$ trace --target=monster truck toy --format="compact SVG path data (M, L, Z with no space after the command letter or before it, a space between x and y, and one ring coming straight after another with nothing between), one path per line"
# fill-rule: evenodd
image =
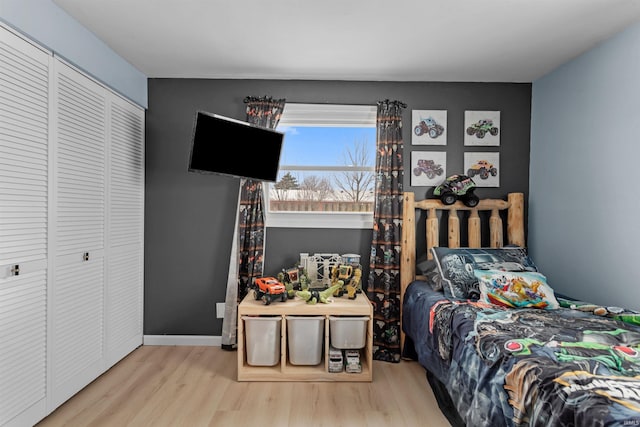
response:
M498 172L496 168L492 164L485 160L479 160L469 168L467 172L468 176L472 178L477 175L479 175L481 179L486 179L490 176L496 176Z
M263 277L255 279L255 286L254 291L256 300L262 299L262 300L265 305L269 305L274 300L280 299L283 302L288 299L286 288L284 284L283 284L274 277Z
M489 119L481 119L475 123L470 126L466 129L467 134L471 136L475 135L478 138L484 138L487 132L494 136L498 135L499 129L493 125L493 120Z
M476 185L474 181L469 177L465 175L453 175L449 177L441 184L434 189L434 195L439 197L443 204L450 205L454 203L459 199L468 207L474 207L478 205L480 199L474 193Z

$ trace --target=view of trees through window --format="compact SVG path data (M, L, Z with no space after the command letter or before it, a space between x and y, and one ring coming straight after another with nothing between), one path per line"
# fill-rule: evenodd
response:
M375 127L328 127L296 126L277 129L286 133L281 157L279 174L277 182L270 184L269 197L269 208L270 212L287 211L310 212L371 212L373 208L375 184Z

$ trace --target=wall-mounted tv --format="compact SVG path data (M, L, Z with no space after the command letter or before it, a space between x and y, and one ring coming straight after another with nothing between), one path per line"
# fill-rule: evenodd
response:
M198 111L195 118L188 171L194 172L219 174L272 182L276 182L281 151L284 138L284 133L269 129L260 127L241 121L203 111Z

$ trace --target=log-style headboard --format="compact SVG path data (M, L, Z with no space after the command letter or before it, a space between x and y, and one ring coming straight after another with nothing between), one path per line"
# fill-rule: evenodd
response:
M503 247L505 243L525 247L524 216L524 193L508 193L507 200L495 199L481 199L478 205L471 208L458 201L451 205L444 205L439 199L427 199L416 202L414 192L404 192L400 271L400 302L402 306L405 291L408 285L416 279L416 235L417 227L416 218L420 217L421 211L426 211L426 247L420 253L426 253L430 260L432 256L431 248L440 245L439 223L440 219L447 220L448 246L452 248L460 247L460 221L459 212L468 212L467 219L467 247L481 248L483 231L488 232L489 247ZM483 230L481 226L481 218L479 213L487 210L489 214L489 221L488 230ZM501 211L506 211L507 224L506 231L506 240ZM401 348L404 348L404 332L401 332Z

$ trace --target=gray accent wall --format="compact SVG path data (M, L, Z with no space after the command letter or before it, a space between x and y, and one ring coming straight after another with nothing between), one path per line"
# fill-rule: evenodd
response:
M529 226L531 255L553 288L577 298L596 303L640 309L640 275L634 266L640 240L640 224L637 219L640 203L637 186L640 154L639 136L640 108L640 24L633 26L533 83L532 98L531 171Z
M143 107L147 108L147 79L145 75L119 56L101 40L50 0L0 0L0 20L9 26L40 44L130 100Z
M505 197L507 192L522 191L528 199L529 179L529 152L531 84L403 82L171 79L149 79L149 105L146 124L145 274L145 305L144 334L149 335L221 335L222 319L216 319L215 304L224 301L240 179L220 176L189 173L187 169L194 117L197 109L245 120L244 98L250 95L283 98L290 102L375 105L378 100L401 100L407 104L403 117L404 159L407 166L412 150L447 151L447 174L463 173L463 151L501 151L501 184L500 188L479 188L479 197ZM367 276L372 230L267 228L264 273L269 276L296 263L300 252L359 253ZM482 110L501 111L501 147L464 147L464 110ZM411 113L413 109L448 110L448 146L411 146ZM426 198L431 187L411 187L408 166L404 178L404 191L415 191L417 199Z

